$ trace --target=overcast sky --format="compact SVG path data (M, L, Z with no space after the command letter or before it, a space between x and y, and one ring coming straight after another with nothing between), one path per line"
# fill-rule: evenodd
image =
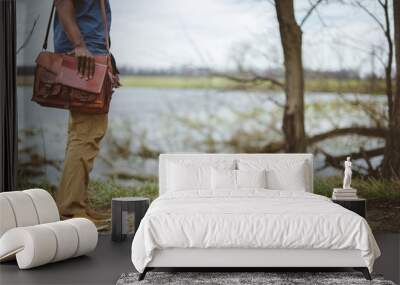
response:
M264 68L282 66L282 56L278 25L274 8L268 1L255 0L121 0L110 0L113 16L111 29L112 49L119 64L139 68L166 68L184 66L191 66L219 68L232 68L239 62L246 66ZM354 68L369 73L372 64L369 53L375 45L378 54L379 47L385 44L381 31L371 18L358 8L337 4L335 0L321 5L303 26L303 53L305 66L312 69L335 70L342 68ZM17 2L19 22L18 29L18 43L20 44L34 18L40 14L40 18L34 40L29 43L29 50L40 50L40 44L47 18L48 1L40 1L23 0ZM308 0L296 0L296 16L299 23L310 5ZM381 17L381 12L375 2L368 0L369 8ZM30 57L21 55L18 62L30 62ZM376 67L381 73L382 69L377 61Z

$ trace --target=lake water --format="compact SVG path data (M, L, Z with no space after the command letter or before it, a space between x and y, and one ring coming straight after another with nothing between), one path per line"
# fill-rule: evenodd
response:
M237 150L228 143L234 138L242 143L260 146L280 138L282 110L279 106L285 98L280 92L225 91L194 89L161 89L122 87L116 91L112 101L109 116L109 131L102 145L101 156L96 162L92 177L103 178L113 169L142 174L157 174L157 162L153 160L141 160L134 154L143 144L151 148L165 152L206 152L211 150L218 152L233 152ZM19 148L33 147L35 152L50 160L62 161L64 157L68 115L68 111L42 107L30 101L31 87L18 87L18 117L21 136ZM308 134L314 134L338 127L357 125L369 126L373 122L358 108L357 103L351 105L343 100L357 100L362 103L372 103L379 108L385 109L385 96L359 96L347 94L343 97L335 94L323 93L311 93L306 95L306 128ZM351 136L320 143L324 148L334 154L346 153L358 150L361 145L368 149L382 144L382 140L360 139ZM52 166L44 167L47 178L53 182L58 181L59 173ZM115 152L116 144L125 146L134 152ZM34 130L34 136L24 136L21 130ZM329 168L319 173L323 175L336 173ZM316 167L321 166L321 159L316 156ZM21 152L20 160L28 159L27 155ZM373 162L377 163L379 158Z

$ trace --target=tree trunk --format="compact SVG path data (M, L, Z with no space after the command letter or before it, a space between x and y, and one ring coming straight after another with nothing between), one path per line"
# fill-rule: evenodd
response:
M284 56L285 78L285 86L286 102L284 110L283 123L283 131L285 138L285 152L306 152L306 145L304 123L304 82L302 58L302 32L300 27L297 23L295 17L293 4L293 0L275 0L276 13L279 24L280 35Z
M382 175L386 178L391 178L400 179L400 1L396 0L393 0L394 38L396 69L396 74L395 78L396 86L396 90L393 96L392 101L388 103L391 104L391 114L389 114L389 133L387 137L386 142L384 157L382 168Z

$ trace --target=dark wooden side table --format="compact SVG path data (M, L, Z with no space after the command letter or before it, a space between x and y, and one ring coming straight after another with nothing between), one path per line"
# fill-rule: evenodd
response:
M138 227L148 208L150 203L150 199L141 197L123 197L119 198L113 198L111 207L112 209L112 241L122 241L126 239L127 235L131 234L134 235Z
M358 198L356 199L348 200L332 199L333 202L338 204L347 209L352 211L356 213L364 218L366 218L366 199L362 198Z

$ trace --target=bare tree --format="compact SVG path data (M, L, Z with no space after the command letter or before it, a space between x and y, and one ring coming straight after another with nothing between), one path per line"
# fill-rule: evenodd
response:
M389 131L386 140L385 153L382 168L382 176L389 178L400 178L400 103L400 4L398 0L393 0L394 35L395 49L396 73L395 79L396 83L396 90L394 96L392 94L388 95L389 113ZM378 1L385 10L385 16L388 34L386 38L390 38L390 30L388 6L387 0L384 2ZM391 83L392 85L391 71L387 70L386 73L386 77L387 87L390 87L390 92L392 93ZM389 46L388 62L389 60L389 56L393 56L393 46L391 50ZM391 60L390 62L390 70L391 68ZM391 78L387 78L389 74Z
M388 103L388 131L386 137L386 142L384 152L384 158L382 162L382 167L381 172L383 177L388 178L400 178L400 149L398 141L400 136L399 128L400 130L400 108L395 106L399 104L399 90L396 90L396 94L393 94L392 77L394 46L392 38L389 10L389 0L377 0L379 5L382 9L384 16L384 23L371 11L359 1L355 3L370 16L377 24L384 34L387 46L387 60L383 62L385 71L385 86ZM398 38L399 29L398 25L400 12L398 11L400 6L397 0L393 0L393 5L395 33L396 61L398 57L399 43L398 44L399 38L396 39L396 32ZM399 76L397 70L397 78Z
M391 34L391 30L389 14L389 9L388 0L377 0L382 9L384 13L384 23L382 23L378 17L371 11L359 1L355 3L370 16L377 24L384 34L387 44L388 51L387 54L387 58L386 63L383 61L385 71L385 75L386 93L388 99L389 119L389 126L392 120L391 118L393 114L393 105L392 76L393 54L393 44Z
M349 127L334 126L331 130L309 136L305 133L304 114L304 78L302 58L302 27L313 12L317 13L317 7L323 0L310 1L310 7L302 20L296 21L293 4L293 0L275 0L274 5L276 10L284 58L285 81L282 82L275 78L269 77L251 72L247 72L245 76L225 75L221 76L243 84L247 83L255 85L264 82L268 82L273 86L284 89L286 95L286 99L283 105L284 112L283 121L283 140L270 142L264 146L246 149L247 152L304 152L309 147L313 146L326 157L326 165L342 168L341 162L344 156L332 156L317 145L322 141L343 136L355 135L365 137L388 139L389 135L388 129L382 121L388 121L386 114L381 114L375 107L358 100L351 103L358 107L362 107L366 114L375 122L375 126L353 125ZM385 66L387 98L392 102L392 82L386 78L391 78L392 63L389 59L389 54L393 55L393 45L391 35L387 0L378 0L385 13L385 20L382 24L377 16L369 10L359 1L352 2L367 12L378 24L383 31L388 42L388 60L380 60ZM382 156L388 148L382 147L367 150L360 147L359 152L353 154L354 159L364 159L368 166L365 172L378 177L379 169L372 167L371 159L378 156ZM389 114L393 114L397 111L393 111L395 103L391 105ZM398 132L390 136L394 138ZM394 151L393 146L389 149Z
M305 138L304 115L304 79L302 57L302 32L300 27L296 22L294 10L293 0L276 0L275 3L277 17L279 24L280 35L284 56L285 78L285 85L286 103L284 108L283 125L283 131L285 138L285 152L305 152L306 148Z
M239 77L234 75L220 74L213 74L221 76L240 83L251 83L256 84L260 82L268 82L274 86L281 88L285 91L286 99L283 107L284 111L282 129L284 136L284 144L279 143L279 148L274 144L273 150L276 151L282 150L286 152L305 152L307 145L304 122L304 77L302 57L302 32L301 28L323 0L318 0L310 2L311 6L300 23L300 25L296 22L293 0L275 0L275 3L270 2L275 6L279 27L280 35L284 58L285 80L283 83L276 79L268 76L255 74L251 72L244 77ZM269 150L268 146L265 150Z

